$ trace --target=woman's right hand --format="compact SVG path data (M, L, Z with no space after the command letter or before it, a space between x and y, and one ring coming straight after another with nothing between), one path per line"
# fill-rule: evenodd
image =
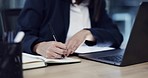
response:
M34 51L35 52L43 56L43 57L50 58L62 58L62 56L63 56L66 49L66 45L60 42L52 41L48 41L50 42L41 42L35 45L33 49Z

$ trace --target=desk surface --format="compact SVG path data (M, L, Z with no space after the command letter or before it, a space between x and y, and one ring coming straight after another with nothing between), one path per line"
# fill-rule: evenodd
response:
M31 70L24 70L24 78L148 78L148 62L146 63L139 64L125 67L119 67L105 64L97 62L86 60L84 59L83 58L81 63L70 64L60 65L49 66L44 68L33 69Z

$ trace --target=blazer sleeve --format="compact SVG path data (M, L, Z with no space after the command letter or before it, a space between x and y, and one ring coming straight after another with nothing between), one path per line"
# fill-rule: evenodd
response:
M38 36L39 30L43 20L44 14L43 15L44 5L44 0L26 0L26 2L24 8L23 8L21 13L18 19L18 30L24 31L25 33L26 34L22 43L23 48L23 52L32 53L33 53L32 50L32 44L36 41L38 40Z
M97 23L91 25L93 25L91 29L90 30L96 40L96 42L97 44L102 43L104 44L109 43L111 47L119 48L123 40L123 39L122 35L118 29L117 25L114 24L112 20L108 15L105 9L105 5L106 7L105 2L104 0L100 11L101 13L100 12L100 17L98 21L97 22Z

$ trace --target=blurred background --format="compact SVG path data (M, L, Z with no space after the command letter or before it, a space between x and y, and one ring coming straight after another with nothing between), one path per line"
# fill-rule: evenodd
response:
M124 47L128 39L129 35L130 32L136 16L138 9L139 6L142 1L147 1L148 3L148 0L106 0L107 4L106 10L107 8L108 13L113 20L115 24L116 23L117 24L119 29L123 35L124 37L124 41L121 47L123 46ZM12 8L10 9L17 8L23 8L25 1L26 0L0 0L0 10L5 9ZM1 23L0 21L0 25L2 25Z

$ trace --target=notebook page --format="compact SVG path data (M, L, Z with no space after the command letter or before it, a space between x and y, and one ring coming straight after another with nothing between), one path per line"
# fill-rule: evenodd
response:
M85 45L87 46L82 46L78 47L78 49L74 52L77 53L89 53L96 52L109 50L113 50L115 48L109 47L105 47L93 46L89 46Z
M38 60L41 60L47 63L68 63L81 62L81 60L79 59L68 57L67 57L60 59L48 59L42 56L34 55L29 54L25 53L22 54L25 55L29 57L34 58Z

